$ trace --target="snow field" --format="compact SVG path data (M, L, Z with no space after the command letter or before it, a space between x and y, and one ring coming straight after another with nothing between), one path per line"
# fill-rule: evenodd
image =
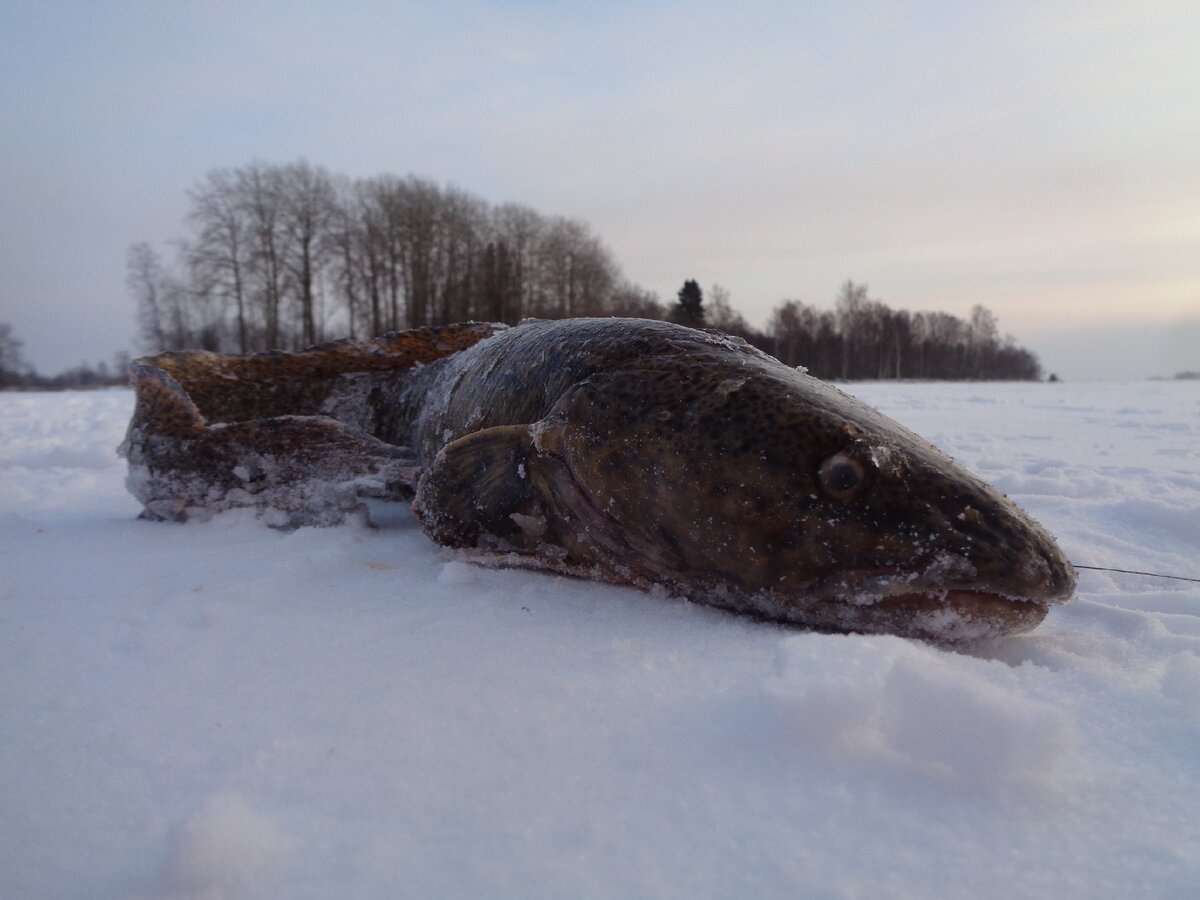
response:
M1194 897L1200 868L1200 585L1091 571L1081 574L1079 596L1032 633L951 652L899 638L809 634L631 590L522 571L482 569L429 542L401 510L391 526L273 531L243 511L184 526L139 521L114 449L122 438L133 395L117 392L0 396L0 807L0 897L930 897ZM925 436L1011 495L1052 530L1074 562L1200 576L1200 385L1158 383L1025 385L861 384L849 390Z

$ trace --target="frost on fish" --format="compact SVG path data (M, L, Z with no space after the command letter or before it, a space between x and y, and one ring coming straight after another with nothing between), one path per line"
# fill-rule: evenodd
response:
M399 377L472 344L503 326L473 324L442 329L418 329L365 342L345 341L321 345L299 354L274 352L240 357L201 352L167 353L138 360L130 369L138 401L121 452L129 460L128 488L143 504L146 518L185 521L235 507L255 507L270 524L283 527L336 524L349 515L364 514L367 501L410 499L418 467L413 451L398 440L408 423L397 419L403 412L392 400Z
M641 320L530 321L511 329L474 325L406 332L370 342L324 345L302 353L234 357L169 353L134 365L138 404L127 444L132 489L154 518L183 518L233 506L255 506L275 524L330 524L363 507L364 498L411 499L422 529L437 542L512 564L651 588L721 607L815 627L963 639L1030 629L1073 589L1074 574L1049 534L1007 499L918 437L856 400L730 336Z

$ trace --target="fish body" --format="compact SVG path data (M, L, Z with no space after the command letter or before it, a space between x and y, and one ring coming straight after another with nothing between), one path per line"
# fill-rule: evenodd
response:
M817 628L894 633L949 641L1029 630L1074 589L1074 572L1050 535L1012 502L914 434L854 398L729 336L642 319L528 321L514 328L473 325L391 335L391 353L372 343L342 343L274 357L276 370L242 371L255 357L176 355L138 361L134 381L154 382L167 405L204 396L217 421L197 403L185 436L164 434L153 411L135 413L127 444L132 486L153 516L178 518L235 505L255 505L285 524L334 521L370 496L413 499L413 509L430 538L494 560L643 587L656 586L696 601ZM404 343L432 348L420 359L405 359ZM154 438L166 456L146 452ZM287 375L308 365L305 379Z

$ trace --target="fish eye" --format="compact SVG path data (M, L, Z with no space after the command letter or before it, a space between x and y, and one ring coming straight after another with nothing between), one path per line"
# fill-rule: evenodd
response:
M861 463L843 453L836 453L825 460L821 465L818 472L821 484L826 493L837 499L844 500L849 499L863 482L864 472Z

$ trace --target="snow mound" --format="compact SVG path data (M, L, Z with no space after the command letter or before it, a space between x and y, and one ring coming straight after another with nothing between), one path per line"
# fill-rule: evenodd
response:
M464 587L477 584L479 580L479 573L477 569L467 563L454 560L444 564L437 577L437 583L444 586L453 587Z
M1185 651L1171 656L1165 665L1161 686L1163 696L1178 704L1182 714L1192 720L1200 722L1200 654Z
M244 797L234 791L214 794L182 821L176 833L166 871L164 895L181 900L219 900L226 897L265 896L269 880L283 865L287 843L280 829L270 820L250 806Z
M1075 735L1071 713L1029 696L1027 685L1002 663L953 654L897 638L853 638L804 635L783 641L777 657L778 674L768 681L765 689L798 745L923 777L949 778L974 787L998 787L1017 783L1044 788L1053 787Z

